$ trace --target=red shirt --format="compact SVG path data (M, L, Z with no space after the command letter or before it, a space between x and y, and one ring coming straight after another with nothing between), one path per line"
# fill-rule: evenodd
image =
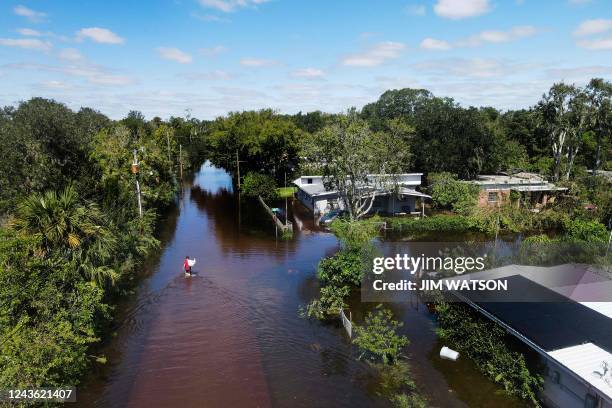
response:
M189 264L188 259L185 259L184 264L184 270L189 270L190 266L189 268Z

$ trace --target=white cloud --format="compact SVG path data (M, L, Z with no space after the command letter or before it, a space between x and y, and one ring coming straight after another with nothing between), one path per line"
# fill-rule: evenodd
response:
M52 44L47 41L41 41L40 39L26 38L14 39L4 38L0 38L0 45L3 46L16 47L25 49L29 49L41 51L48 51L52 48Z
M230 80L236 77L232 74L222 70L214 70L214 71L199 73L192 73L182 74L179 76L190 81L205 80L215 81L224 80Z
M452 77L471 78L486 79L504 77L512 75L531 67L525 65L503 60L480 58L469 59L457 58L452 58L440 60L427 61L413 65L418 71L446 78Z
M212 57L227 51L227 48L221 45L217 45L217 46L206 48L200 48L199 51L201 54L207 56Z
M576 29L573 34L578 37L587 36L602 33L607 31L612 30L612 19L593 19L583 21Z
M82 54L76 49L72 48L65 48L60 51L59 55L58 55L60 59L68 61L79 61L84 60L84 58Z
M71 88L71 86L61 81L53 80L49 80L51 81L45 81L40 84L41 87L49 89L60 89L62 90Z
M583 48L594 50L612 50L612 37L603 37L599 38L584 40L577 41L577 45Z
M38 37L42 36L42 33L36 30L28 28L21 28L16 30L18 33L24 36L29 36Z
M200 4L205 7L215 9L227 13L233 12L238 9L248 7L253 7L267 2L270 0L199 0Z
M583 67L559 68L554 68L546 70L546 78L558 78L562 80L575 82L586 81L594 77L600 77L612 75L612 66L581 66Z
M405 7L405 10L407 14L415 16L425 16L426 14L426 9L425 5L421 5L413 4Z
M231 20L226 18L220 17L216 15L208 14L202 15L198 13L193 12L189 15L194 18L205 22L209 22L226 23L230 22Z
M183 64L188 64L192 62L192 56L184 52L177 48L171 47L160 47L156 49L158 53L161 58L174 61Z
M133 82L132 78L125 76L105 74L106 75L102 75L94 76L88 78L90 83L101 85L119 86L123 86L132 84Z
M86 38L90 39L95 42L99 43L110 44L123 44L125 40L113 32L107 29L98 27L90 27L81 29L77 34L77 39L82 40Z
M277 64L277 62L272 60L265 59L251 58L244 58L240 60L240 64L247 67L267 67L272 66Z
M438 16L455 20L478 16L486 13L490 11L491 7L488 0L438 0L434 7L434 11Z
M30 70L63 74L73 80L75 77L84 78L88 83L98 85L125 86L135 83L134 79L130 77L116 74L107 68L90 64L85 61L79 61L66 65L27 64L7 64L1 67L17 71Z
M503 43L533 36L540 31L534 26L516 26L507 31L497 30L487 30L457 42L457 46L462 47L473 47L482 45L484 43Z
M315 68L309 67L307 68L299 69L293 72L293 76L298 77L312 79L316 79L321 78L325 76L325 72L323 70Z
M451 48L451 46L447 41L430 38L426 38L421 42L420 46L421 48L431 50L447 50Z
M13 7L14 14L24 17L30 21L30 22L35 23L41 22L46 20L47 14L45 13L33 10L21 5Z
M363 52L346 56L342 61L343 65L350 66L369 67L378 66L389 60L398 58L406 47L403 43L387 41L379 43Z

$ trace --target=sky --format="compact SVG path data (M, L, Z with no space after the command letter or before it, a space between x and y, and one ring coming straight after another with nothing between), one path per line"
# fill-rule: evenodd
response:
M87 105L117 120L132 110L140 110L147 118L190 115L205 120L234 111L269 108L285 113L314 111L339 112L375 101L386 89L426 88L436 95L451 97L464 106L492 106L502 110L532 107L553 83L563 81L582 86L592 77L612 78L612 0L195 0L99 1L35 0L0 0L0 105L14 105L35 96L55 99L75 110Z

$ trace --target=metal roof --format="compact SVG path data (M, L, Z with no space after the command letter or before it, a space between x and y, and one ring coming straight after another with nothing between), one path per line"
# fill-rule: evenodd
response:
M560 363L578 375L592 386L612 400L612 354L592 343L586 343L553 351L548 353L552 357ZM607 364L608 368L606 373L602 364Z

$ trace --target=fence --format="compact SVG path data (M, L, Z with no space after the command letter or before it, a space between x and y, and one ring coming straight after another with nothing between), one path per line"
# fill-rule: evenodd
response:
M347 318L346 314L345 314L343 309L340 309L340 318L342 322L343 326L347 332L349 338L352 338L352 318L350 310L349 312L349 318Z
M286 224L284 224L279 220L277 216L272 210L265 202L260 195L258 198L261 204L271 217L272 219L275 223L278 228L283 232L287 230L292 232L293 230L293 225L287 218L286 220ZM288 218L288 214L286 214L285 217Z

